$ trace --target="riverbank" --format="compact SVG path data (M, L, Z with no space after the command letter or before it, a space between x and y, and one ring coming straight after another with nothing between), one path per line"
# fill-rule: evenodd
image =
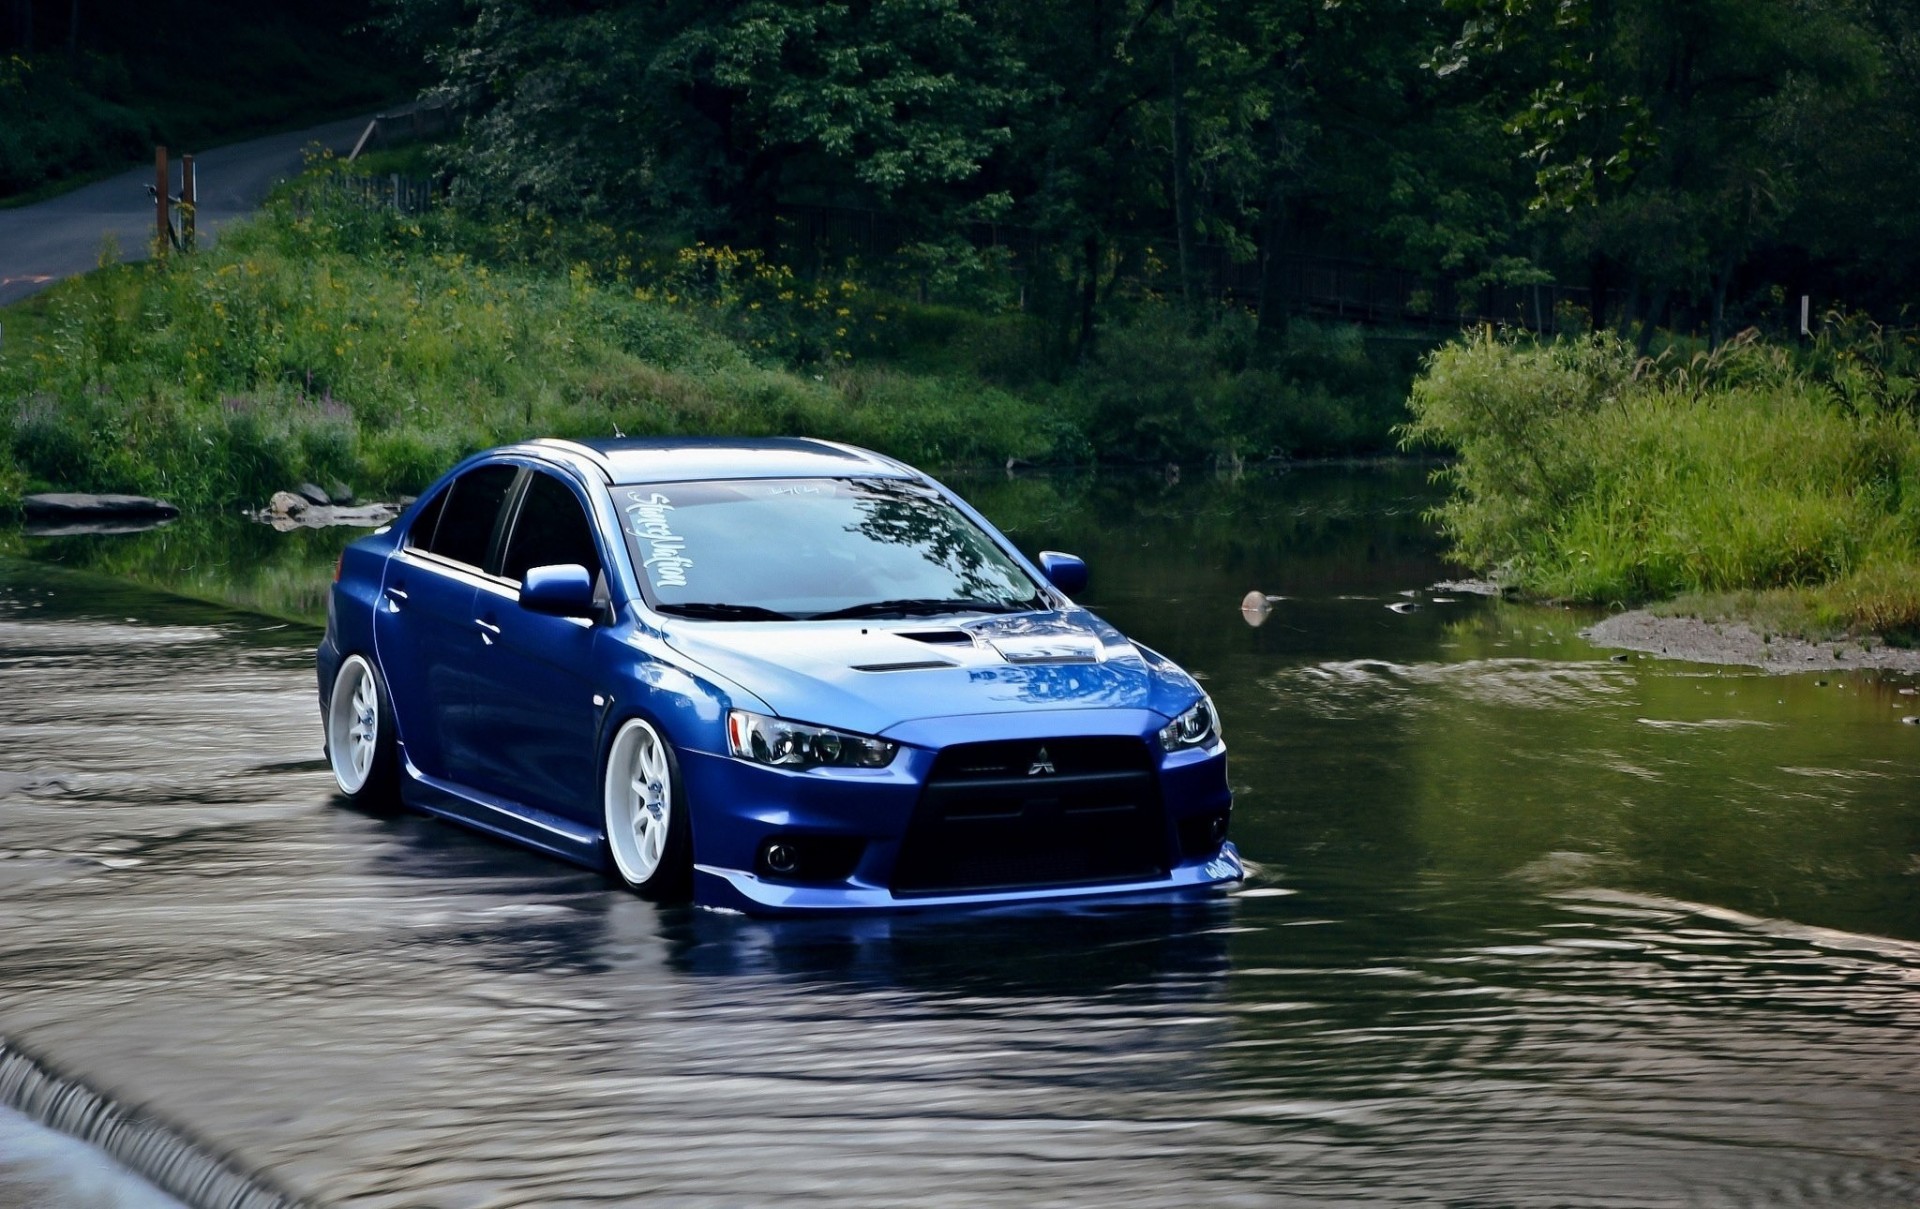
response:
M1687 616L1664 616L1642 609L1616 614L1580 632L1583 637L1598 645L1695 662L1750 666L1781 674L1863 669L1887 670L1920 675L1920 649L1889 646L1877 636L1816 641L1772 632L1740 620L1710 620Z
M1444 348L1432 357L1414 387L1406 443L1453 449L1460 456L1443 472L1453 491L1436 515L1458 561L1531 597L1621 607L1675 600L1673 611L1745 622L1761 636L1796 635L1817 643L1833 634L1855 644L1879 634L1899 644L1920 633L1920 348L1906 338L1842 320L1805 346L1770 346L1749 333L1710 352L1676 344L1650 359L1608 335L1551 342L1487 332Z

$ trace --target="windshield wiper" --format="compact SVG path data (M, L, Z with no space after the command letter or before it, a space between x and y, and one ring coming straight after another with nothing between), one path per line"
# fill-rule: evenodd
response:
M1012 603L980 600L907 598L868 602L812 615L809 620L824 620L900 616L927 616L966 612L1005 613L1025 611L1034 607L1034 601Z
M704 619L739 620L774 620L783 621L796 620L791 615L758 606L716 602L683 602L658 605L657 611L668 614Z

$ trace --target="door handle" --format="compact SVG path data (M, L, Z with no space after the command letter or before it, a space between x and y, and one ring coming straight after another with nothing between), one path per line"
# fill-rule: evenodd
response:
M409 600L408 594L401 585L395 584L384 587L383 594L397 606L400 603Z
M498 636L501 632L500 626L483 619L475 619L475 624L489 636Z

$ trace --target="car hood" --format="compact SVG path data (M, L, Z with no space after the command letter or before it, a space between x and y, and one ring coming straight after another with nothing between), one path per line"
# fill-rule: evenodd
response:
M673 620L665 639L680 652L757 696L782 717L874 734L923 718L1072 709L1144 709L1170 716L1190 704L1198 689L1186 674L1160 657L1133 644L1112 627L1083 609L1004 616L784 623L749 623Z

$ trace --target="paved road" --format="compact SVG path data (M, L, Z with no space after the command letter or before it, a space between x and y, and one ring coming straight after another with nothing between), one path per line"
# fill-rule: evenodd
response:
M88 271L96 266L105 237L116 239L122 260L144 259L153 228L154 207L146 188L155 178L150 164L31 206L0 210L0 306L16 302L58 280ZM306 148L315 143L341 153L350 149L369 119L358 117L206 151L196 156L199 199L197 228L204 239L224 223L256 210L274 183L300 170ZM179 168L174 165L175 191Z

